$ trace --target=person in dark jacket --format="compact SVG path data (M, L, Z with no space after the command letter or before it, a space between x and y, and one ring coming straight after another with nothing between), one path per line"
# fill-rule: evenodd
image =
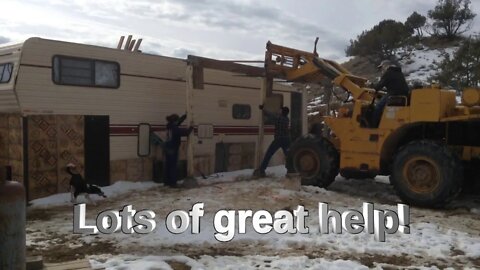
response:
M176 114L173 114L166 117L167 123L167 138L164 145L165 163L165 185L172 187L177 187L177 168L179 148L181 143L181 137L188 136L192 131L194 127L184 128L179 127L183 122L186 118L186 114L180 117Z
M260 104L259 108L263 111L264 114L269 116L275 119L275 128L274 139L268 148L266 152L263 160L260 167L254 174L257 176L264 177L266 176L265 171L271 158L275 153L275 152L281 148L286 157L288 149L290 145L289 120L288 116L289 112L289 107L281 107L281 114L274 114L264 110L264 106Z
M401 68L395 65L389 60L385 60L377 67L382 70L383 74L378 84L373 88L377 91L379 91L386 87L387 94L382 97L375 107L372 118L372 125L378 127L384 109L386 105L387 101L390 96L408 96L409 88L401 69Z

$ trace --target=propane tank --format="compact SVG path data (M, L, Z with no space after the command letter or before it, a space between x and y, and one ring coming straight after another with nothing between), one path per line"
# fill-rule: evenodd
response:
M5 270L22 270L26 268L26 262L25 258L26 248L26 214L25 191L21 183L14 181L6 181L6 175L11 175L11 173L5 173L4 167L2 168L0 178L0 269Z

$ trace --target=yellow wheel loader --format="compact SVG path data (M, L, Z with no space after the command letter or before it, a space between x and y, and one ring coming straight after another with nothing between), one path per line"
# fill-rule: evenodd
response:
M318 57L316 50L312 53L276 45L268 42L265 61L267 85L271 85L270 81L277 78L292 82L309 83L318 83L326 79L332 80L333 84L347 91L353 104L342 105L335 116L325 116L323 124L329 128L329 136L322 136L320 132L312 132L303 136L292 143L287 158L287 169L291 172L297 172L301 175L303 184L326 187L332 183L337 175L372 177L376 175L390 175L390 180L399 196L404 202L414 205L426 207L441 207L450 201L461 191L465 175L477 176L473 180L478 182L478 176L475 172L476 164L480 159L480 90L470 89L463 91L463 101L460 105L456 100L456 91L441 89L436 86L412 90L408 97L400 96L390 96L378 127L372 127L368 122L377 93L366 85L367 80L351 74L336 62Z

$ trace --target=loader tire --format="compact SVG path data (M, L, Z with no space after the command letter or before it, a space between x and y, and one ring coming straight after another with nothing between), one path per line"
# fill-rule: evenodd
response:
M463 167L459 158L449 150L446 146L429 141L413 141L401 148L394 160L392 175L390 179L399 197L406 203L422 207L427 207L438 208L442 207L453 199L460 193L463 179Z
M314 185L324 188L330 185L338 174L339 170L339 154L333 144L324 138L308 135L308 136L297 139L289 149L286 162L287 162L287 167L300 174L302 179L302 185Z
M479 160L475 160L464 164L464 180L462 190L462 194L469 195L473 195L480 194L480 164Z

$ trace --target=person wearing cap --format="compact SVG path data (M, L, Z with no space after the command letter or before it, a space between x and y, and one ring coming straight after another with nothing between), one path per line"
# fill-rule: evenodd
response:
M265 110L263 105L260 105L259 107L265 115L272 117L275 121L275 128L274 139L268 148L266 152L263 160L259 169L254 172L254 175L261 177L266 177L265 171L271 158L275 153L275 152L281 148L286 156L288 149L290 145L289 120L288 116L289 112L289 107L282 107L280 114L271 113Z
M378 127L383 111L390 96L408 96L409 88L401 69L389 60L384 60L377 68L382 70L382 76L379 82L374 88L377 92L385 88L386 88L386 95L384 95L376 105L373 113L372 120L372 124L376 127Z
M186 114L182 115L180 118L178 114L172 114L166 117L167 123L167 138L164 145L165 165L165 185L176 188L177 186L177 168L179 148L181 143L181 137L187 136L193 131L193 127L185 128L181 128L179 127L183 122L186 118Z

